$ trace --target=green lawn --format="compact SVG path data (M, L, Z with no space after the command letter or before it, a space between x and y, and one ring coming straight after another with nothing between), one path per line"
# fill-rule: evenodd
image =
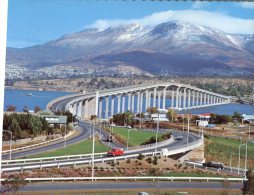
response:
M145 142L149 140L151 137L156 136L156 133L150 132L140 131L134 130L136 129L131 129L119 127L114 127L113 130L114 134L118 135L119 136L127 142L128 132L129 129L129 146L133 146L140 145ZM158 140L161 136L161 134L158 134Z
M74 144L65 148L59 149L49 152L38 154L26 157L27 158L37 158L44 157L59 156L70 155L81 154L92 153L92 140L86 140L75 144ZM108 148L108 147L102 144L98 141L96 141L95 144L95 153L105 152L111 149Z
M232 156L232 166L236 167L238 166L238 162L239 146L241 143L240 141L236 140L215 137L211 137L206 139L205 154L206 157L212 157L212 160L223 162L225 164L229 165L230 163L230 157L231 153L235 153ZM250 143L248 143L248 167L254 168L254 144ZM244 165L245 150L245 146L241 146L241 160L240 164L242 168Z

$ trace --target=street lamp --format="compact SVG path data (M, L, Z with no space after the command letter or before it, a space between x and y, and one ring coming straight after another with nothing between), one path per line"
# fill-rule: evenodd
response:
M248 139L250 140L250 123L249 126L249 135Z
M238 157L239 155L238 162L238 174L239 176L240 166L240 154L241 150L240 150L242 145L243 146L246 144L240 144L239 147L239 153Z
M189 128L190 130L189 126L189 122L190 118L188 116L187 119L188 123L187 127L188 133L187 131L187 136L186 149L188 148L189 136Z
M159 112L157 109L157 123L156 136L156 143L155 152L157 152L157 146L158 138L159 124Z
M128 152L128 148L129 144L128 145L129 141L129 131L133 130L132 129L128 129L127 142L127 150Z
M95 125L93 123L93 130L92 133L93 139L92 143L93 141L92 146L92 180L93 182L94 174L94 157L95 143L94 128Z
M9 130L4 130L2 131L9 132L11 136L10 139L10 150L9 148L10 151L9 158L11 161L12 149L12 132Z
M232 155L236 154L232 152L231 151L230 158L230 164L231 174L232 172L232 168L231 164L232 160Z
M65 130L64 143L64 149L66 146L66 121L65 123Z

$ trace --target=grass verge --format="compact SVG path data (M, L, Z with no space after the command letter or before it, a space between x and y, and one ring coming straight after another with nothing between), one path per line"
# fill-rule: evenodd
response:
M135 146L140 145L145 142L149 140L151 137L155 137L156 135L156 133L152 132L138 131L134 129L131 129L119 127L114 127L113 130L114 134L115 134L120 137L127 143L128 135L128 129L129 131L129 146ZM158 134L158 139L162 138L161 137L161 134Z
M35 158L48 157L57 156L72 155L81 154L92 153L92 140L84 140L86 141L79 142L79 143L68 146L65 148L59 149L49 152L42 153L26 157L27 158ZM95 144L95 153L105 152L111 149L108 148L108 147L102 144L98 141L96 141Z

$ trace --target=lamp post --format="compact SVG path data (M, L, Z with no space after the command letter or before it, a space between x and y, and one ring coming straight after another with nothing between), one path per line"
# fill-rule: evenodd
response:
M95 143L94 128L95 125L93 123L90 123L94 125L92 125L93 127L92 131L93 129L92 134L93 138L92 149L92 180L93 182L94 174L94 157Z
M133 129L128 129L127 142L127 150L128 152L128 148L129 144L128 145L129 141L129 132Z
M249 127L249 135L248 140L250 140L250 124Z
M230 164L231 174L232 172L232 168L231 164L232 160L232 155L236 154L232 152L231 151L230 158Z
M159 112L157 109L157 123L156 136L156 143L155 152L157 152L157 146L158 138L159 124Z
M187 117L188 125L187 123L187 127L188 133L187 131L187 136L186 149L186 151L188 147L189 135L189 117Z
M9 152L10 150L9 158L11 161L12 149L12 132L9 130L4 130L2 131L9 132L11 136L10 139L10 145L9 143L10 147Z
M241 144L239 145L239 149L238 162L238 174L239 176L240 166L240 154L241 150L240 150L242 145L243 146L246 144Z
M65 123L65 130L64 143L64 149L66 146L66 121Z
M246 171L247 167L247 145L248 141L246 139L246 144L245 145L246 149L245 154L245 169L244 167L245 178L246 180L246 175L247 169Z

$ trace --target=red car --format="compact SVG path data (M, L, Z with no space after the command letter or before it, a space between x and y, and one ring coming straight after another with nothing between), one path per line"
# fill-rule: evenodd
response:
M116 148L114 149L110 150L112 151L107 152L107 156L120 156L124 154L124 152L122 148Z

